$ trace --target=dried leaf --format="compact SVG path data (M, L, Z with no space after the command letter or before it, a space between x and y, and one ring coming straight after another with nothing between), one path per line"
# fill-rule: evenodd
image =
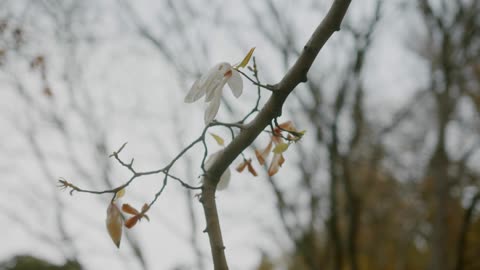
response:
M251 164L251 162L248 162L247 167L248 167L248 171L255 177L259 175L257 173L256 171Z
M258 175L256 171L253 167L251 163L252 161L251 157L250 159L246 160L245 160L236 167L236 169L238 172L242 172L245 168L248 168L248 170L253 176L257 176Z
M142 213L146 213L149 209L149 205L147 203L143 203L145 204L142 206Z
M272 145L272 139L264 150L260 152L261 151L255 150L255 152L256 156L260 165L264 165L267 157L268 157L271 151Z
M123 204L122 207L122 211L129 214L136 215L140 214L140 212L128 204Z
M271 176L275 175L279 170L279 169L285 161L285 160L282 154L275 154L268 170L268 175Z
M239 164L236 168L236 171L240 173L247 167L248 163L248 162L249 161L245 160ZM251 159L248 160L251 161Z
M251 48L250 50L240 64L237 65L237 68L243 68L247 65L250 60L250 59L252 56L255 49L255 47Z
M218 135L214 134L215 133L210 133L210 135L214 138L218 145L223 146L224 146L224 139Z
M118 208L114 203L110 203L110 204L107 210L107 215L106 224L107 230L109 234L115 245L119 248L121 240L122 235L122 231L123 221L121 214Z
M136 215L126 220L125 225L128 229L132 228L138 221L140 217L139 215Z

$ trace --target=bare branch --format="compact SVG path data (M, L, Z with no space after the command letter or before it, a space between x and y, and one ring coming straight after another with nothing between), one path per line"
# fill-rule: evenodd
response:
M202 201L207 222L207 230L209 237L212 255L214 263L214 269L219 270L224 270L228 268L224 252L224 248L215 200L215 190L221 175L239 154L252 143L255 139L271 122L275 118L281 115L282 107L287 97L299 83L306 81L306 77L309 70L320 50L333 33L340 29L340 25L350 3L350 0L335 0L326 16L317 28L305 46L299 57L280 82L275 86L275 90L263 108L253 120L248 125L222 152L212 166L206 173L203 191Z

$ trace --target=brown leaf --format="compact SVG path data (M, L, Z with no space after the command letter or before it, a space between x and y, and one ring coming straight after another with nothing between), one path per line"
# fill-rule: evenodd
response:
M140 212L133 207L128 204L123 204L122 207L122 211L129 214L136 215L140 214Z
M136 215L126 220L125 225L128 229L132 228L138 221L140 217L139 215Z
M107 230L109 234L115 245L119 248L121 240L122 234L123 218L122 220L121 214L118 208L114 203L110 203L110 204L107 210L107 215L106 224Z
M149 209L149 205L147 203L143 203L145 204L142 206L142 214L146 213Z
M236 168L236 171L240 173L247 167L247 160L245 160L239 164Z
M248 167L248 171L254 176L256 176L254 177L258 176L257 172L256 171L251 164L251 162L248 162L247 167Z
M261 165L265 164L266 159L270 153L271 151L272 145L272 141L270 141L266 148L262 151L255 150L255 153L259 163Z

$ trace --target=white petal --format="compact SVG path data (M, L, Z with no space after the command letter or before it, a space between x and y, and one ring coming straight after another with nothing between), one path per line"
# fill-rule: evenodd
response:
M225 80L216 80L214 84L213 82L206 91L206 97L205 102L210 102L216 94L218 94L217 92L222 90L226 82Z
M204 118L205 124L209 124L215 117L218 112L220 105L222 91L221 93L221 87L219 91L216 91L216 93L213 98L213 100L209 103L205 112Z
M215 67L217 68L217 72L218 72L223 75L228 71L231 69L231 65L230 64L226 62L224 62L217 64Z
M234 69L232 69L232 76L227 80L228 84L231 89L234 96L238 98L242 93L243 87L243 82L239 72Z
M198 79L195 82L186 96L183 102L190 103L194 102L202 97L211 90L215 89L218 84L217 82L222 80L224 74L223 70L226 66L225 64L230 65L227 63L219 63L210 69Z
M222 175L217 185L217 190L223 190L227 188L230 182L231 174L230 170L228 167L225 172Z
M184 100L185 103L190 103L194 102L202 97L206 93L206 89L200 85L201 83L201 79L195 81L190 90L185 97Z

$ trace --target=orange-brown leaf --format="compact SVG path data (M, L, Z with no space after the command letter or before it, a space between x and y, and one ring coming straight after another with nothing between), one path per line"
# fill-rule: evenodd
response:
M123 204L122 207L122 211L129 214L136 215L140 214L140 212L133 207L128 204Z
M149 206L146 202L142 207L142 213L146 213L149 209Z
M251 164L251 162L248 162L247 167L248 167L248 171L254 176L256 176L254 177L258 176L257 172L256 171Z
M126 220L125 225L128 229L132 228L138 221L140 217L141 216L136 215Z
M248 164L247 160L245 160L239 164L236 168L237 172L241 173L247 166ZM250 159L249 159L250 161L252 160Z
M267 158L271 151L272 145L272 141L270 141L266 148L262 151L255 150L255 153L260 165L264 165L265 163L266 158Z

